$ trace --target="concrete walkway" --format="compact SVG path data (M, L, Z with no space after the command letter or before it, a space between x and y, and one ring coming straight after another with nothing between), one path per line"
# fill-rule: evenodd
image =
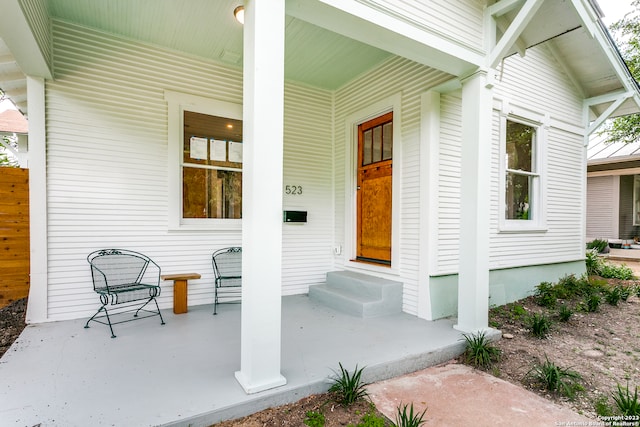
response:
M421 412L427 408L425 416L426 426L451 427L468 426L484 427L508 426L547 427L565 425L597 425L597 420L592 420L551 402L525 389L464 365L448 363L372 384L368 388L370 396L378 409L390 419L395 420L398 406L413 403L415 412Z

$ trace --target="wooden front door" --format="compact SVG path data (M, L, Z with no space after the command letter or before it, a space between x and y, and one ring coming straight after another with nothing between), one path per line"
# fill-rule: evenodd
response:
M357 180L357 235L356 260L370 262L386 265L391 265L392 194L393 112L391 112L361 124L358 127L358 157Z

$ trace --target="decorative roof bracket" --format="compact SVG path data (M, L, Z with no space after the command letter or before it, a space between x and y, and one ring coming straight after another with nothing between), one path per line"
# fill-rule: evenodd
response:
M538 10L542 5L544 0L531 0L524 2L522 7L501 38L491 50L487 57L487 66L490 68L495 68L501 60L512 47L535 15ZM489 7L487 13L494 18L501 15L518 6L523 1L513 0L503 0Z

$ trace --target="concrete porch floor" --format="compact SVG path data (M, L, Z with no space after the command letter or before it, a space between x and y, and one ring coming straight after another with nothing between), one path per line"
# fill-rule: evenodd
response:
M111 340L107 325L94 324L88 329L83 328L86 319L30 325L0 361L0 425L21 426L206 426L221 420L242 416L269 407L295 401L306 395L324 391L329 387L328 379L341 361L345 368L364 367L364 381L371 382L392 378L449 360L464 351L460 332L453 329L454 318L429 322L407 314L364 319L346 315L317 304L304 295L283 297L282 314L282 373L288 381L285 386L252 395L245 394L233 375L240 367L240 304L221 305L217 316L212 316L212 305L191 307L187 314L175 315L169 310L162 310L167 325L161 326L157 317L114 326L116 338Z

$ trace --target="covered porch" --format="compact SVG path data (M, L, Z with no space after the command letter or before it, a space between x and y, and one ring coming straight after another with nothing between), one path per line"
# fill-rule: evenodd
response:
M456 319L426 321L405 313L366 319L346 315L316 303L303 295L282 298L282 373L287 379L287 385L254 394L246 394L233 375L240 367L240 304L222 304L214 317L210 305L191 307L187 314L175 315L169 310L162 310L167 325L161 326L157 317L115 326L116 339L111 339L108 327L94 324L88 329L83 329L86 319L29 325L0 362L0 419L15 425L36 425L191 426L207 426L221 420L238 417L270 407L298 400L303 396L328 390L328 379L340 363L351 372L355 366L365 367L365 381L371 382L396 376L452 359L464 349L461 333L453 329Z

